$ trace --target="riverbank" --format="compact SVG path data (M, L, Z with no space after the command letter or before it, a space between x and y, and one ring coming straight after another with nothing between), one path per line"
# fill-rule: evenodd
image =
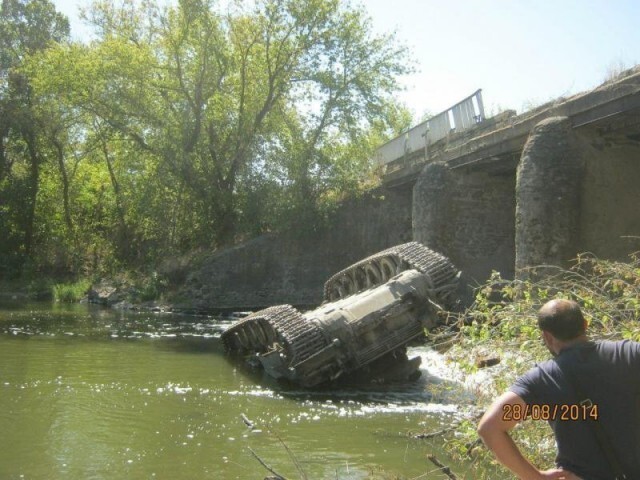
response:
M56 283L51 279L37 279L4 280L0 281L0 299L15 300L53 300L53 295L52 286Z
M625 339L640 341L640 259L637 254L631 255L628 262L605 261L586 254L578 257L569 269L554 267L540 267L527 271L525 280L504 280L497 273L476 292L475 302L458 318L458 323L451 328L455 331L455 340L445 354L448 360L467 374L465 386L475 394L477 406L483 411L495 397L508 389L515 379L536 364L549 358L549 353L540 340L540 333L535 320L537 311L542 304L553 298L570 298L579 303L589 324L588 333L592 339L620 340ZM475 418L460 423L454 430L446 432L447 451L454 457L471 462L474 480L486 480L496 477L495 471L488 472L488 466L496 465L494 458L477 438ZM555 444L552 432L545 421L525 421L513 431L514 439L528 458L538 467L551 468L554 464ZM498 360L496 364L486 368L480 360L488 358ZM502 470L498 478L510 478L508 471Z
M0 298L31 300L48 300L61 303L94 303L120 310L165 311L172 311L177 310L174 306L178 298L177 293L181 287L183 279L172 280L170 276L161 274L154 271L150 273L130 272L121 272L106 278L79 277L75 278L42 276L36 277L27 277L11 281L0 281ZM185 305L184 310L190 309Z

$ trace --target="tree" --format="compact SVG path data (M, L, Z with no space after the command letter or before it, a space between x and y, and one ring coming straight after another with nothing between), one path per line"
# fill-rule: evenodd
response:
M397 77L407 71L407 51L390 35L374 35L365 12L336 0L260 0L248 6L237 5L222 14L211 0L179 0L175 6L161 7L151 0L115 2L106 0L95 2L83 15L95 28L96 37L91 43L61 42L26 54L15 71L28 84L29 129L12 129L15 139L2 144L22 153L10 156L11 161L21 158L21 170L13 166L11 188L20 188L32 198L42 262L61 261L76 270L95 271L115 260L126 265L139 265L168 254L227 245L245 237L301 223L311 231L329 208L349 193L360 189L371 167L369 160L375 147L408 125L409 115L393 98ZM10 206L15 231L26 232L27 207ZM26 179L35 179L41 201L27 188ZM24 185L16 182L18 171L23 171ZM29 157L28 140L32 139L34 157ZM24 173L34 166L38 175Z
M0 230L4 232L0 244L0 263L17 268L32 255L35 231L35 216L41 168L44 161L36 118L33 109L33 97L29 81L19 70L25 59L36 52L47 48L51 42L60 41L68 36L69 28L68 19L56 12L52 3L47 0L2 0L2 11L0 17Z
M244 213L239 207L247 196L251 178L269 182L290 194L288 184L295 183L298 199L312 205L344 169L334 164L336 148L367 135L374 122L385 117L398 76L405 71L406 51L390 36L374 36L363 10L347 7L336 0L263 0L250 9L238 8L225 16L217 12L211 2L203 0L181 0L178 5L164 10L152 3L115 5L109 2L95 3L85 15L95 26L100 39L89 46L62 46L44 56L34 72L41 78L42 91L73 97L69 101L127 140L139 151L154 158L163 177L159 181L195 213L189 229L196 244L204 246L233 242Z

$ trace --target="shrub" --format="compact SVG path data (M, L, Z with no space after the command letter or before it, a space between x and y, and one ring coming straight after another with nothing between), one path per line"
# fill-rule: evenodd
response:
M535 319L538 310L545 302L554 298L573 299L579 303L589 324L591 338L624 339L640 340L640 258L637 253L631 255L629 262L604 261L589 254L580 254L569 269L550 266L540 266L523 272L528 280L503 280L496 271L487 282L477 290L473 305L458 317L459 342L448 352L448 356L460 364L464 371L472 372L478 369L472 360L476 353L490 352L501 356L501 363L492 368L492 381L477 392L477 404L487 406L496 395L506 390L516 378L538 362L548 359L549 353L542 343ZM446 442L447 448L452 455L471 464L475 480L495 478L495 459L478 441L475 429L476 421L469 421L456 430L456 436ZM512 434L524 454L536 465L547 468L553 465L555 446L551 429L542 421L525 421ZM498 476L505 479L508 474L504 472Z
M76 282L68 283L61 283L53 285L52 289L53 301L70 303L77 302L83 298L87 293L91 285L91 281L83 279Z

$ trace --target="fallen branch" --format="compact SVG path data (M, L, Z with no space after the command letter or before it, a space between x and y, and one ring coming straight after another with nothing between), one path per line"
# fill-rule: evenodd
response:
M478 438L472 442L468 443L466 446L467 448L466 453L468 457L472 457L473 452L475 448L475 447L479 446L483 444L482 439Z
M284 441L279 435L268 428L267 430L269 434L275 436L287 453L290 459L296 468L302 480L308 480L307 476L303 470L297 458ZM286 480L286 478L276 472L265 462L249 447L249 450L254 457L260 462L262 466L277 477L266 477L270 480ZM253 431L255 431L255 423L251 420L242 412L241 418L245 425Z
M250 453L255 457L262 466L275 476L276 477L269 477L275 480L288 480L283 476L278 473L261 459L254 450L249 447L249 449Z
M458 426L459 425L456 425L451 427L437 431L434 432L417 434L412 437L415 439L430 439L435 437L440 436L455 430Z
M450 470L450 468L440 462L435 456L431 454L426 457L435 465L451 480L457 480L457 476Z
M416 434L411 438L418 439L429 439L446 434L457 429L463 422L468 421L474 421L479 419L483 415L483 411L468 418L458 421L454 423L449 427L433 432Z
M289 457L298 471L302 480L308 480L307 476L294 453L290 450L288 446L282 439L279 435L275 433L270 430L269 432L274 435L275 435L278 440L281 444L287 453Z

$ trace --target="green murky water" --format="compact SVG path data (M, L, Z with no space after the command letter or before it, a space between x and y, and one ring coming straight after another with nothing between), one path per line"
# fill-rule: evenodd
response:
M429 394L429 386L439 381L425 370L422 379L416 383L369 390L349 389L319 392L286 389L264 378L256 378L236 368L224 358L218 336L230 322L218 319L144 313L124 314L85 305L16 304L0 303L0 479L261 479L270 474L252 454L251 450L279 473L293 479L304 478L300 470L310 479L413 478L444 478L424 457L433 452L444 462L450 462L435 440L428 443L408 439L406 433L439 429L457 417L459 407ZM433 365L435 354L425 349L412 351ZM250 429L242 420L242 413L255 424Z

